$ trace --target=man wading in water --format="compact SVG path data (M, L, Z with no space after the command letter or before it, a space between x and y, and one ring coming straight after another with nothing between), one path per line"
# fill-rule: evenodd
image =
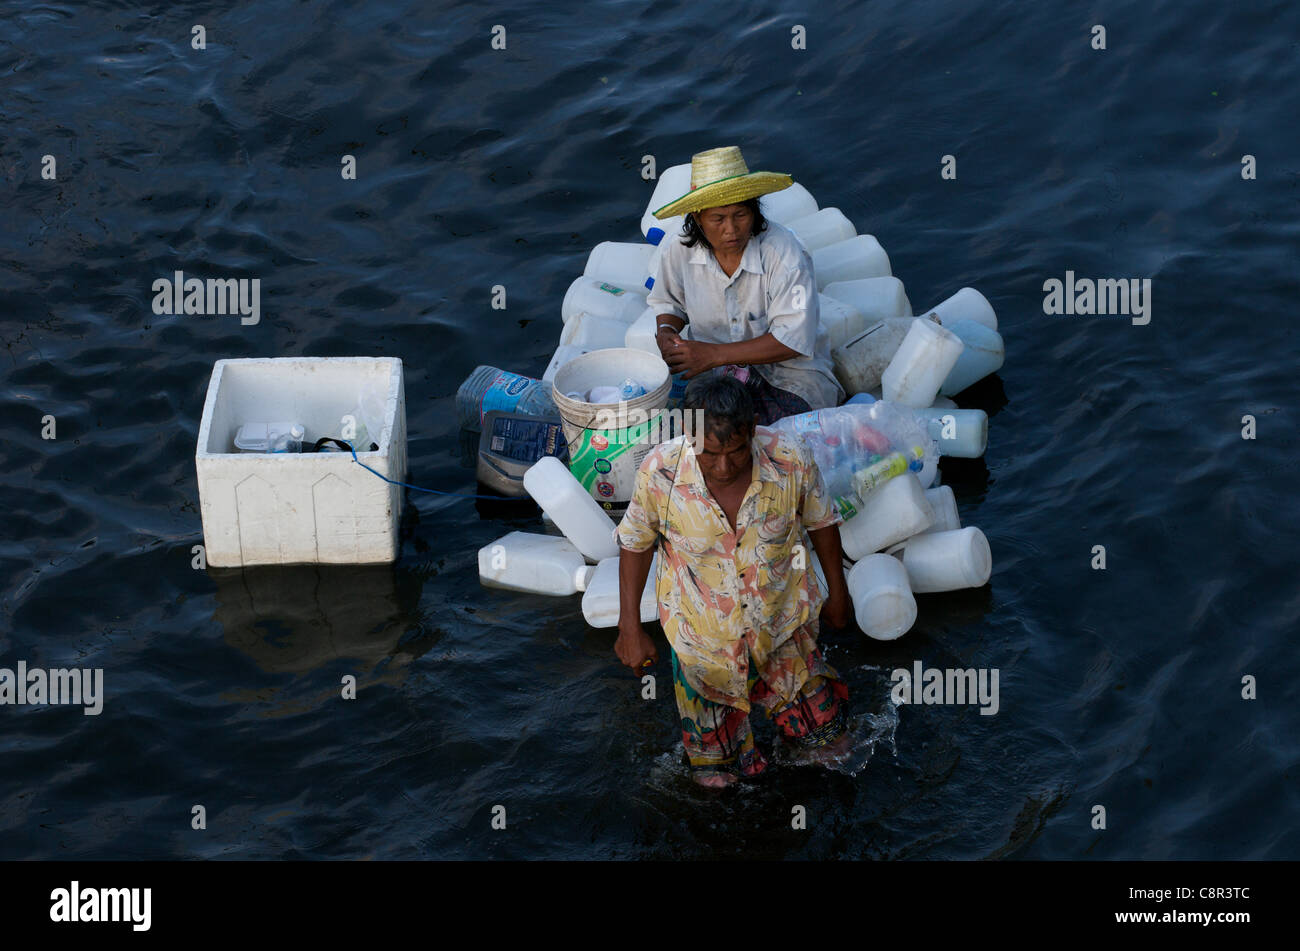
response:
M837 753L847 744L846 688L815 643L820 619L837 628L849 622L850 606L837 525L840 519L809 451L793 437L757 425L749 389L730 377L701 377L687 386L684 407L703 410L704 432L681 436L653 448L639 468L633 498L615 535L620 548L620 619L615 651L621 662L635 671L658 660L656 648L641 624L639 606L656 544L662 544L656 589L661 621L672 649L674 689L684 745L695 780L705 786L725 786L762 772L768 763L754 743L749 720L751 706L759 706L795 745ZM806 530L827 577L827 591L822 592L801 537Z

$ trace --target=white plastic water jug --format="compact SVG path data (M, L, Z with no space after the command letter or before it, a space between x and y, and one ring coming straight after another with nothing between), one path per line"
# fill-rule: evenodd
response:
M864 633L876 640L892 640L898 638L912 627L917 617L917 604L908 583L908 574L898 559L885 554L873 554L857 562L849 573L847 583L854 606L857 623Z
M856 231L854 227L838 208L829 207L785 224L796 236L809 252L855 237Z
M648 306L625 332L623 346L627 348L643 350L660 356L660 351L656 341L657 319L656 309Z
M856 561L921 532L933 522L934 516L917 476L909 470L884 482L861 500L860 511L839 526L843 550L850 559Z
M942 396L936 396L934 400L928 408L935 409L945 409L954 410L958 408L956 403L948 397Z
M862 316L853 306L837 299L819 293L819 334L822 327L826 330L828 345L830 349L840 346L864 328L864 322Z
M876 238L870 235L858 235L846 240L822 247L811 252L818 289L823 291L829 284L891 276L891 270L888 256Z
M523 413L535 416L556 416L559 412L552 398L552 387L549 381L535 379L488 366L478 366L463 382L456 392L456 407L461 429L479 433L484 415L492 410Z
M563 325L560 340L561 345L577 346L589 351L622 347L629 324L613 319L580 312Z
M963 341L964 349L940 389L940 393L948 396L958 393L1001 368L1005 358L1004 342L1000 334L981 323L970 319L961 319L945 323L944 327L956 335Z
M991 576L991 555L987 539L981 530L972 525L961 529L922 534L909 539L902 550L902 563L906 570L912 592L920 593L932 593L984 586Z
M986 325L993 330L998 330L996 314L987 299L974 288L966 287L961 289L953 295L931 308L926 313L934 312L938 314L940 322L946 326L951 322L962 319L970 319Z
M940 454L958 458L977 458L983 455L987 446L988 420L986 412L978 409L962 409L936 406L912 410L918 419L925 420L928 433L935 441Z
M804 186L796 182L787 188L760 197L760 208L767 219L783 224L814 214L818 209L817 202ZM689 180L686 187L689 189Z
M659 174L652 194L641 219L641 231L651 245L659 245L665 235L674 235L680 233L684 216L677 216L662 221L654 217L653 212L689 192L691 187L691 164L685 163L668 168Z
M612 521L562 462L552 455L542 458L524 474L523 481L526 490L588 561L595 562L618 555L618 546L614 539L614 527Z
M619 570L620 556L601 560L595 567L582 597L582 612L588 624L594 628L617 627L620 613L620 587ZM658 620L658 604L655 593L655 587L658 565L657 552L653 557L640 603L640 621L645 622Z
M646 308L646 290L640 285L622 285L584 275L574 280L567 290L562 303L562 319L566 324L580 312L617 321L627 326Z
M584 276L596 278L620 287L644 289L644 281L649 272L649 263L655 251L654 246L643 243L613 242L606 241L598 244L591 251L584 270ZM634 319L639 309L628 320Z
M662 242L655 246L653 253L649 261L647 275L644 282L644 288L648 291L653 289L655 280L658 276L660 264L665 249L669 246L669 242Z
M845 281L837 281L827 284L824 290L825 295L843 301L856 309L868 324L880 320L912 316L912 308L901 280L896 277L888 276Z
M872 321L859 332L832 349L832 364L835 375L848 394L856 394L868 392L880 386L882 375L891 362L909 331L914 318L895 318Z
M547 382L553 382L555 375L562 366L570 360L585 353L589 352L593 348L581 346L561 344L555 351L546 371L541 379Z
M480 581L484 586L516 591L562 596L585 590L595 569L585 563L582 555L572 543L560 537L515 531L481 548L478 554Z
M961 529L954 492L950 486L940 485L925 490L924 495L932 510L934 517L932 524L917 535Z
M932 405L941 385L961 354L964 345L959 337L931 320L916 317L890 363L881 376L883 395L886 400L918 408Z

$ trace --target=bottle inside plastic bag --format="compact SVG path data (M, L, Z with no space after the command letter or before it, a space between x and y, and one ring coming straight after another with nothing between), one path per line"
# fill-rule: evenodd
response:
M861 508L863 492L870 493L890 478L907 471L914 471L923 488L932 484L937 473L937 448L927 429L909 408L884 401L868 404L848 404L784 418L774 423L772 427L800 436L809 447L842 518L849 519Z

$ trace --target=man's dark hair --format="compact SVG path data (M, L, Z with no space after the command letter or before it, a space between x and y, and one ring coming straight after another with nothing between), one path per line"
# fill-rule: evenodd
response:
M688 247L693 247L698 243L703 243L705 247L712 249L711 245L706 238L693 213L688 213L685 217L681 236L683 243ZM767 223L759 205L759 198L755 197L739 203L749 208L753 214L753 222L751 232L751 237L759 234L767 229Z
M747 388L733 377L707 375L690 380L684 394L682 407L687 410L703 409L704 415L704 432L695 434L701 442L706 434L714 436L724 446L738 434L748 437L752 435L755 424L755 412L752 398Z

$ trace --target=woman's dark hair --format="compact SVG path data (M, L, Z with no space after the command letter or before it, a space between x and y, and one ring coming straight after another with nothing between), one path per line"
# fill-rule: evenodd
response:
M693 247L698 243L703 243L705 247L712 249L711 245L705 237L693 213L688 213L685 217L681 234L682 242L688 247ZM751 237L759 234L767 229L767 223L759 205L759 198L755 197L739 203L749 208L753 215L753 223L751 233Z
M689 382L683 397L683 409L690 410L702 409L704 414L704 432L696 434L701 441L706 434L712 435L725 445L737 434L748 436L752 434L756 419L753 401L747 388L733 377L708 375L695 378Z

